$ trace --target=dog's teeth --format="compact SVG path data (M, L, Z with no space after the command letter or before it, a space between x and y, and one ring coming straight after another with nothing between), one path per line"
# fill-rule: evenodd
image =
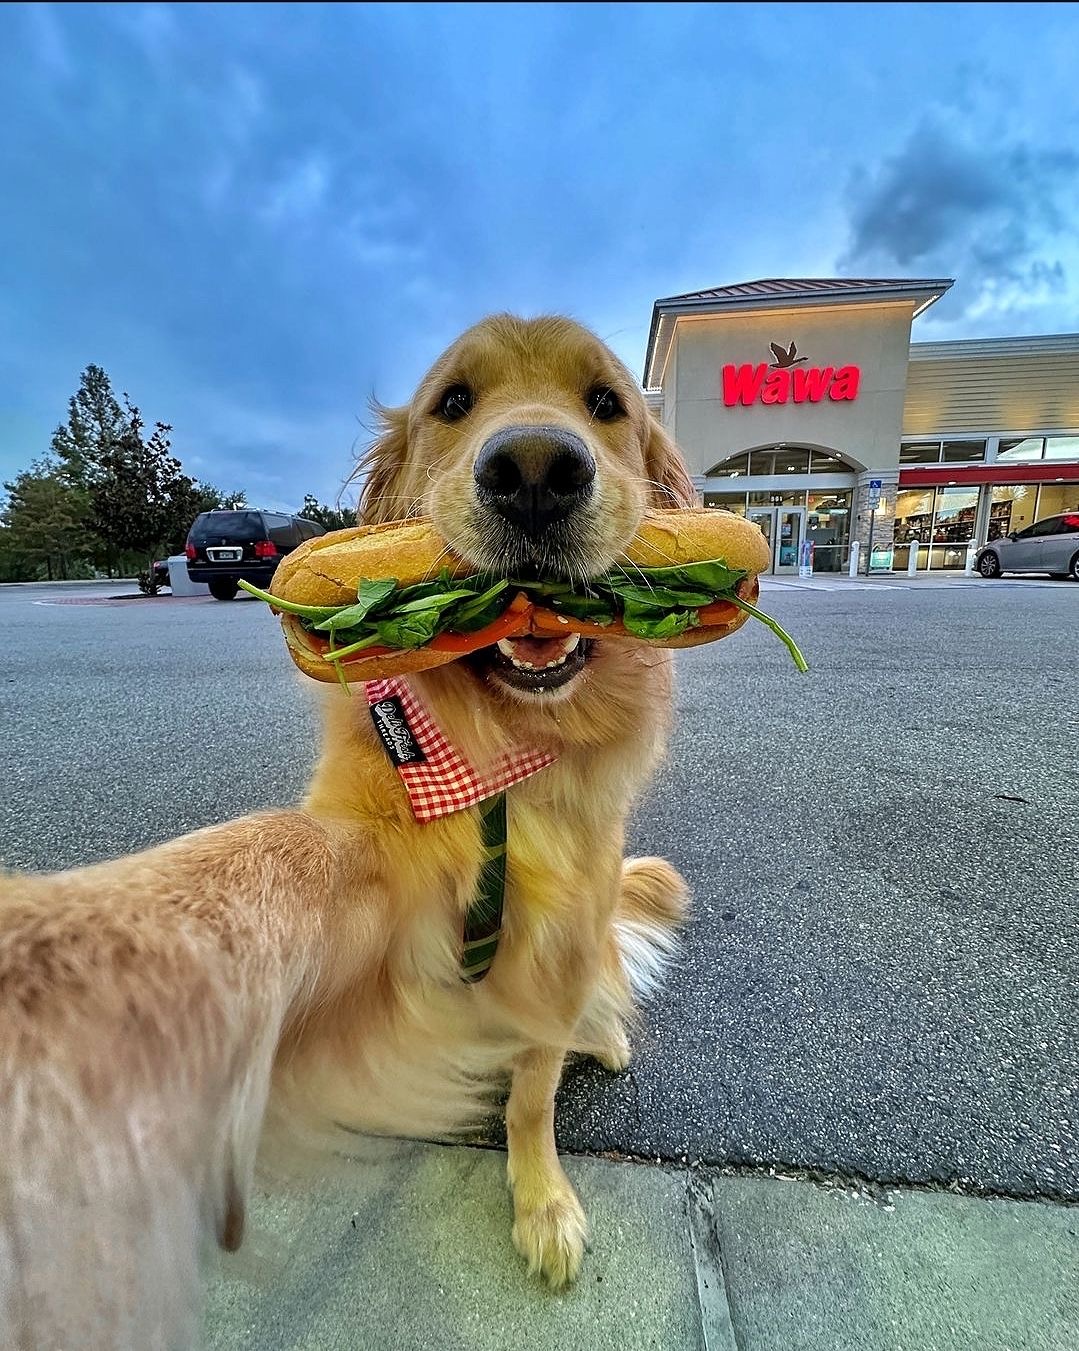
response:
M530 661L519 659L515 654L517 646L514 640L500 639L496 644L499 651L511 664L514 668L524 672L538 672L547 671L561 667L580 644L580 634L570 634L562 642L562 651L560 655L544 664L538 665Z

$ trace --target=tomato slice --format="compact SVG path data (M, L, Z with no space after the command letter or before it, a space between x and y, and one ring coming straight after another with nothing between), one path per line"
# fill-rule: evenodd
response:
M519 592L501 616L483 629L471 634L458 634L446 633L437 636L424 646L435 651L465 654L496 643L499 639L526 636L531 632L531 617L534 606L523 592Z
M620 622L616 621L609 624L601 624L571 617L545 607L536 606L532 618L531 631L533 635L545 637L554 636L564 636L571 633L577 633L587 637L598 637L622 634L624 630Z
M701 608L698 612L700 624L704 626L723 626L735 620L741 612L739 607L728 601L716 601Z

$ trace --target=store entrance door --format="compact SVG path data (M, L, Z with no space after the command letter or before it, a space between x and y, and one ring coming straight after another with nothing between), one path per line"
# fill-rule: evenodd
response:
M802 543L805 537L806 511L804 507L766 507L748 509L747 518L758 525L770 545L772 557L770 571L774 574L794 574L798 572Z

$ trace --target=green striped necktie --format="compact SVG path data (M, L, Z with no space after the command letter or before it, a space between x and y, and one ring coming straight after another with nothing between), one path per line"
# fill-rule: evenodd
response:
M463 981L474 983L482 979L491 967L500 938L505 892L507 833L507 815L506 794L503 790L479 805L483 859L477 883L476 894L466 914L461 972Z

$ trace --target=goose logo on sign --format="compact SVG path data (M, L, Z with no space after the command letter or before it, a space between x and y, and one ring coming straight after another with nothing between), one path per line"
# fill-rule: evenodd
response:
M797 354L796 343L792 340L786 348L774 342L769 345L775 360L771 363L724 365L722 369L723 402L728 407L758 403L763 405L819 403L826 398L834 402L854 401L858 395L861 369L855 365L817 367L803 364L809 359Z

